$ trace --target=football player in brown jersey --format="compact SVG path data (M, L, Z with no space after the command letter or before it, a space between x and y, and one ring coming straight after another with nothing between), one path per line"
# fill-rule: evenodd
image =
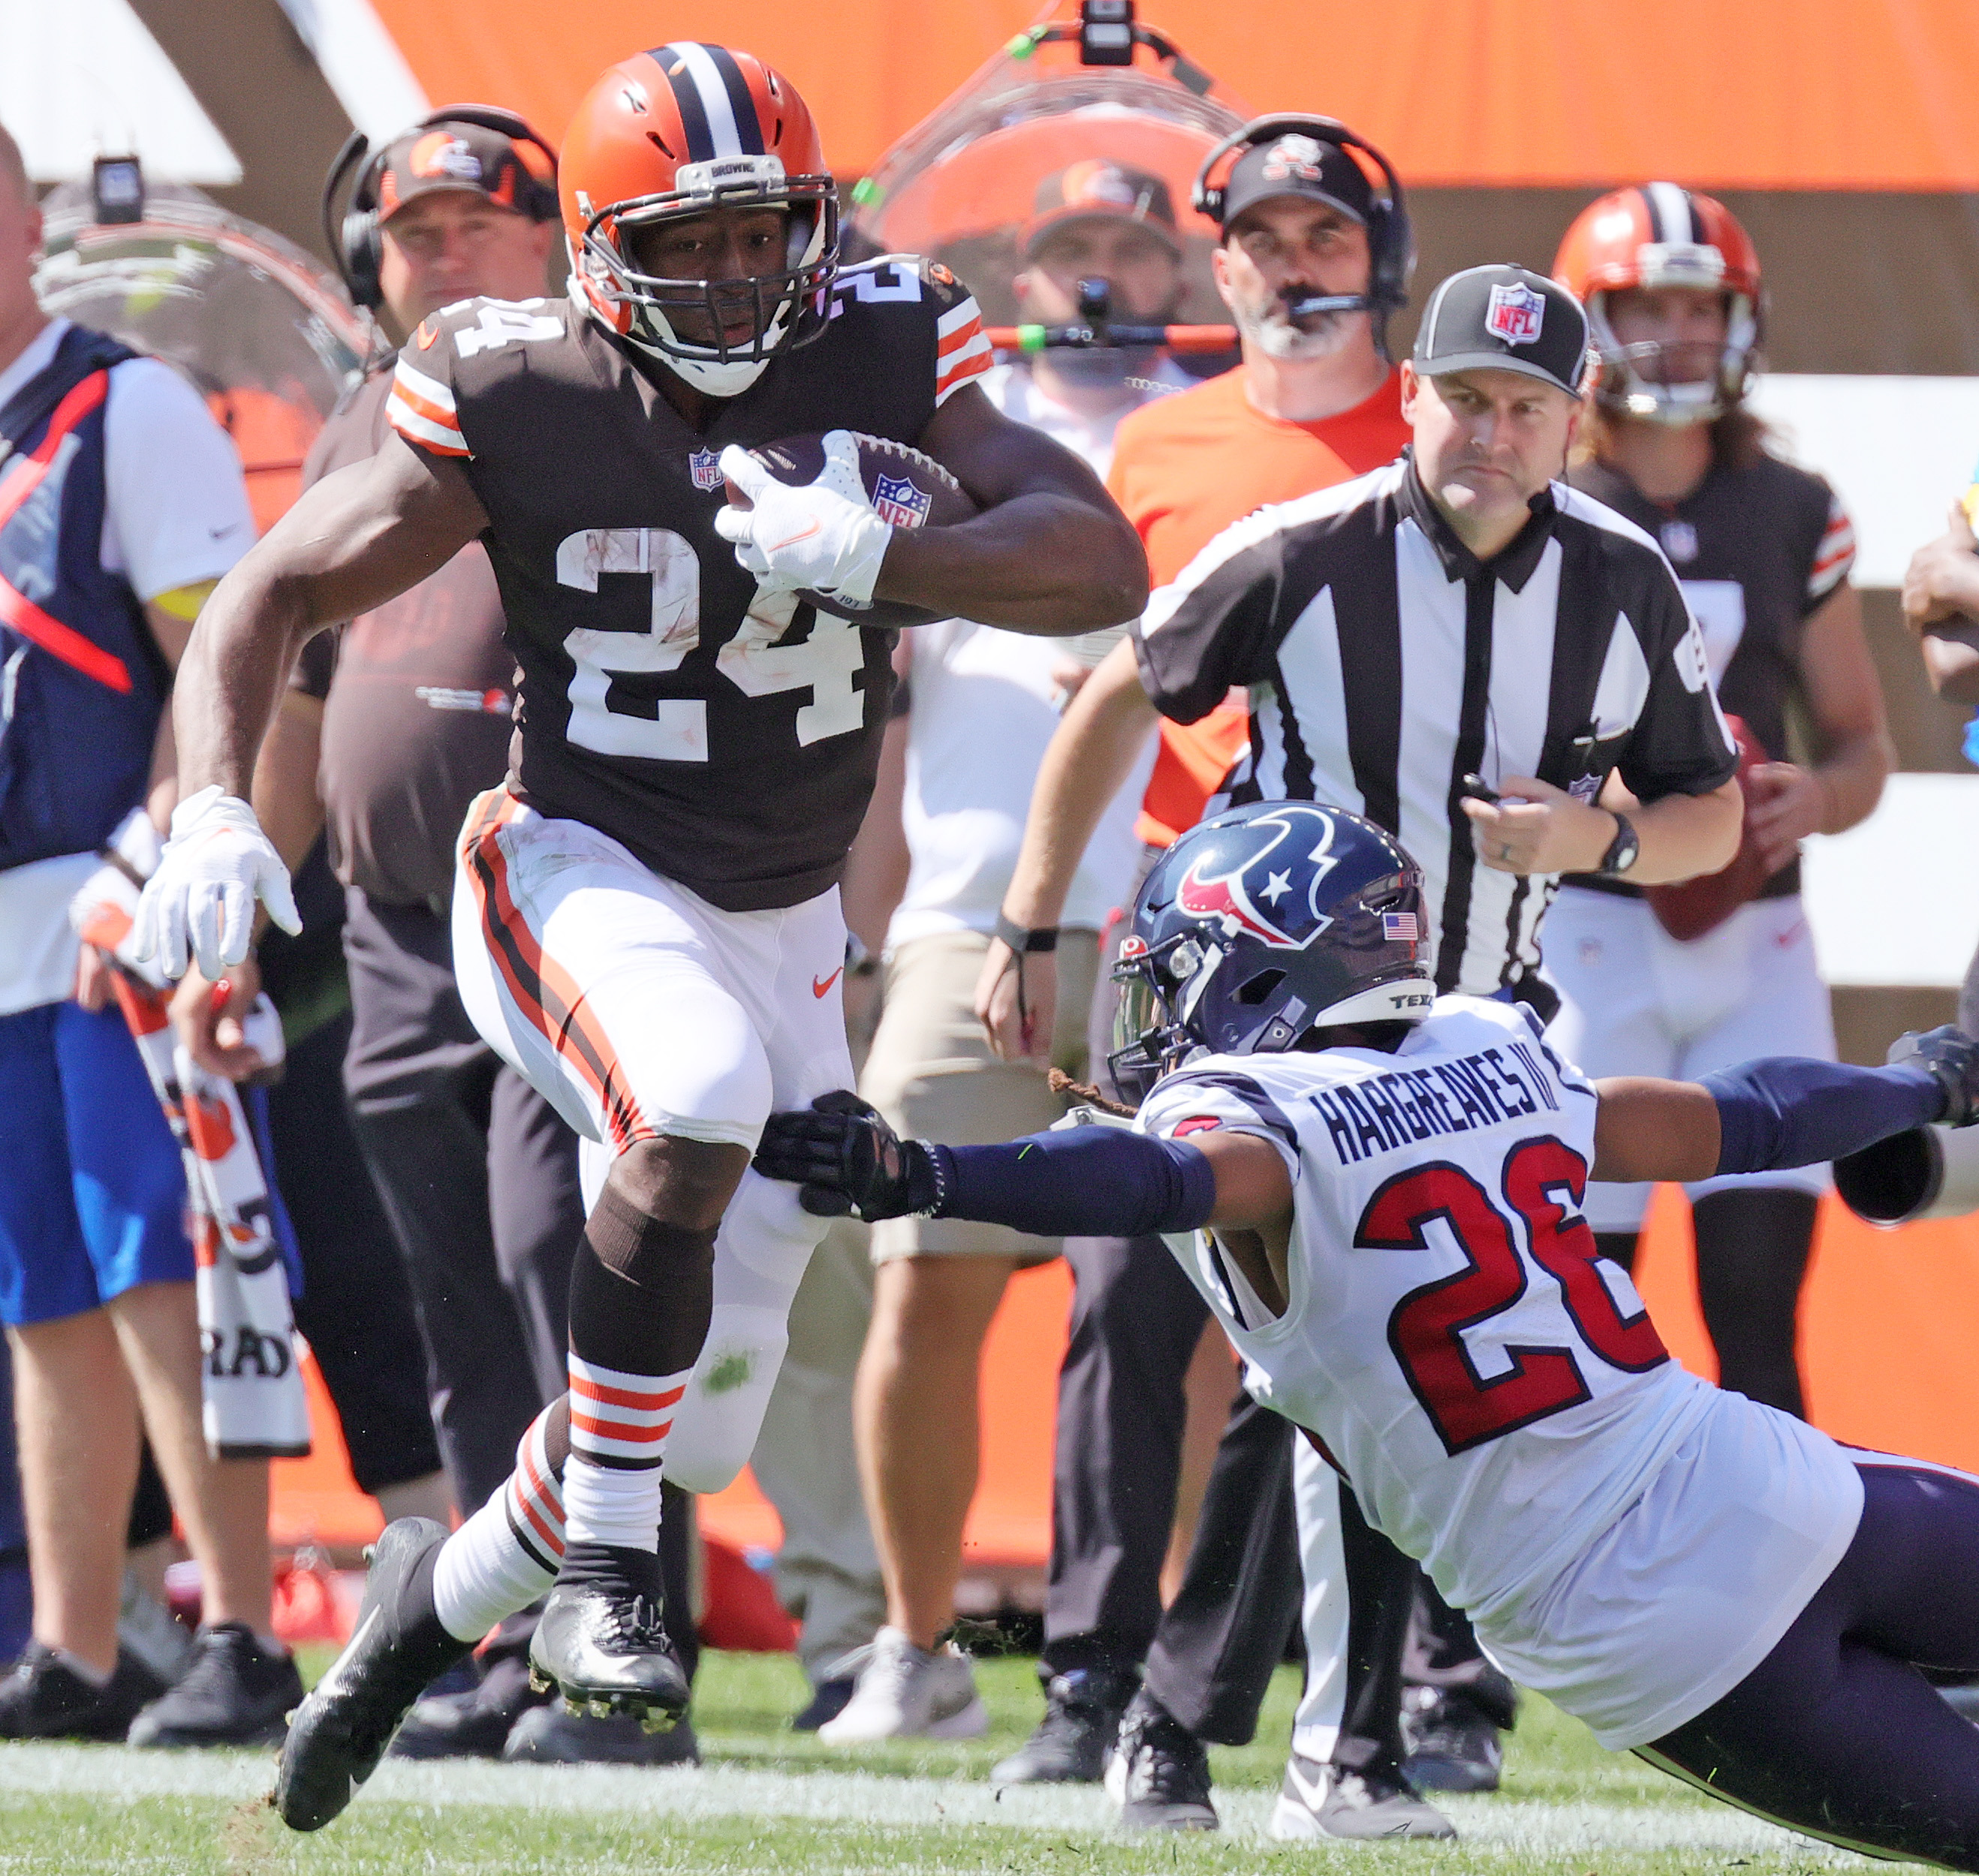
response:
M1082 632L1135 617L1147 591L1139 540L1083 464L1035 431L1003 419L973 383L990 361L974 301L946 269L907 257L840 267L836 194L808 110L786 80L746 52L678 41L612 67L580 105L564 141L559 183L573 272L569 302L466 300L422 324L398 365L390 439L374 459L317 484L215 595L179 681L177 711L185 799L143 920L166 962L242 985L255 900L291 917L281 865L245 804L255 752L296 652L315 630L383 603L479 536L492 558L522 681L510 777L469 810L453 897L457 974L476 1026L610 1160L572 1276L569 1393L530 1431L510 1485L456 1533L404 1520L380 1541L357 1637L292 1728L280 1777L283 1815L312 1828L340 1811L426 1679L555 1580L532 1649L533 1666L577 1705L671 1723L688 1692L655 1618L660 1467L694 1490L718 1487L745 1462L784 1347L785 1314L818 1230L788 1193L747 1170L764 1119L850 1081L839 993L845 946L836 881L868 795L889 704L890 633L855 622L876 598L1049 635ZM864 432L920 448L956 476L981 512L959 525L895 531L831 468L807 488L765 483L745 451L797 432ZM750 487L753 509L724 507L724 479Z
M1767 1053L1833 1058L1831 1021L1800 897L1799 840L1855 826L1875 808L1891 760L1881 694L1849 576L1855 545L1849 518L1824 481L1775 456L1745 399L1756 369L1762 301L1759 259L1749 234L1721 202L1669 182L1617 190L1589 205L1565 235L1553 272L1586 303L1603 368L1583 454L1568 479L1659 540L1702 630L1713 684L1741 734L1745 820L1741 853L1723 872L1680 886L1640 889L1619 880L1570 877L1547 916L1546 963L1566 999L1553 1031L1556 1047L1596 1075L1695 1076ZM1727 1387L1798 1415L1804 1408L1795 1354L1796 1309L1825 1167L1704 1181L1692 1187L1701 1300ZM1629 1266L1649 1187L1593 1185L1586 1208L1605 1254ZM1812 730L1818 761L1790 761L1786 723L1797 712Z

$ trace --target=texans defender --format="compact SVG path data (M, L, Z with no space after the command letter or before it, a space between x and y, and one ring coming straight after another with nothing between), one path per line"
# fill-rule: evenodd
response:
M851 622L883 603L1056 635L1129 619L1146 596L1139 544L1086 466L1035 432L1001 419L973 383L990 363L976 304L943 267L898 256L840 268L837 197L808 109L787 81L746 52L679 41L612 66L580 105L565 141L559 183L573 270L569 303L464 301L423 323L401 356L389 409L395 433L373 460L324 479L250 555L209 607L179 681L176 718L186 794L141 917L170 966L241 981L254 899L293 926L287 877L243 798L280 683L312 632L384 603L480 536L489 548L522 678L510 779L469 810L453 898L457 969L466 1004L488 1041L615 1159L572 1275L569 1398L555 1410L568 1531L529 1530L541 1562L561 1561L532 1660L572 1702L671 1722L688 1692L655 1619L660 1464L696 1490L718 1487L745 1462L783 1351L787 1307L821 1226L747 1167L764 1117L850 1080L839 990L845 942L836 882L868 797L889 704L891 631ZM897 532L867 502L846 431L920 448L953 472L980 512L959 525ZM414 1550L413 1596L473 1641L484 1556L472 1541L443 1563L439 1526L397 1530L390 1554ZM748 449L818 431L830 438L824 472L804 487L775 482Z
M1951 1029L1906 1039L1878 1071L1775 1057L1686 1082L1587 1079L1548 1047L1532 1014L1507 1003L1434 993L1423 962L1421 873L1389 836L1344 810L1293 803L1238 808L1186 834L1146 880L1123 949L1116 1079L1148 1089L1131 1132L1085 1125L990 1148L902 1142L850 1095L771 1119L757 1162L820 1211L984 1218L1042 1233L1161 1233L1241 1352L1253 1394L1294 1421L1351 1483L1367 1520L1417 1559L1504 1669L1586 1720L1595 1733L1736 1804L1847 1847L1979 1871L1979 1732L1946 1706L1915 1666L1979 1668L1979 1480L1912 1460L1847 1450L1788 1414L1703 1383L1671 1362L1625 1272L1599 1255L1581 1210L1588 1179L1686 1178L1819 1162L1922 1123L1979 1119L1979 1046Z

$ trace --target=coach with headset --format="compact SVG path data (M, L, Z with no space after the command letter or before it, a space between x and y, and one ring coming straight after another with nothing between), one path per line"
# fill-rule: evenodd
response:
M310 641L264 750L254 788L257 812L293 871L327 825L331 863L347 894L343 937L353 1017L344 1075L358 1137L406 1260L426 1344L432 1414L460 1512L472 1513L506 1480L529 1420L563 1388L569 1264L584 1225L575 1135L545 1100L494 1056L472 1028L454 986L449 919L455 840L469 800L507 772L515 670L491 563L477 542L399 599ZM324 194L328 231L352 297L403 340L433 312L466 298L527 300L545 294L559 224L553 151L520 118L492 108L459 104L437 111L373 153L355 136L333 166ZM575 1719L535 1701L526 1687L527 1618L515 1618L497 1634L478 1689L420 1702L394 1748L402 1755L670 1760L693 1752L691 1729L649 1739L631 1723ZM392 354L384 353L331 416L310 454L304 484L370 458L383 441ZM350 191L340 218L331 211L346 181Z

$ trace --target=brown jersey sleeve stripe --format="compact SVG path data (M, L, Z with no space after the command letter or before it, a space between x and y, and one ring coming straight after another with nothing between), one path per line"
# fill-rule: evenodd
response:
M615 1050L584 1007L583 997L566 973L544 953L509 891L507 863L498 841L500 829L514 817L518 804L503 791L466 840L468 868L489 950L519 1009L596 1093L612 1142L620 1152L657 1131L642 1119L625 1088Z

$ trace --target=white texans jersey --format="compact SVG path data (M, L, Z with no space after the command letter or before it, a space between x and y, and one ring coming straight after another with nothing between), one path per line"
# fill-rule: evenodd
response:
M1160 1082L1139 1112L1138 1131L1175 1139L1219 1127L1256 1134L1278 1148L1295 1182L1287 1311L1274 1319L1208 1232L1167 1241L1245 1358L1251 1394L1311 1432L1353 1487L1367 1520L1424 1565L1447 1602L1469 1613L1500 1663L1587 1719L1606 1745L1656 1738L1715 1700L1778 1639L1847 1545L1861 1503L1851 1467L1825 1435L1692 1377L1669 1358L1628 1275L1598 1255L1580 1208L1594 1154L1595 1089L1550 1049L1523 1006L1456 996L1441 997L1398 1050L1202 1056ZM1643 1571L1630 1533L1649 1506L1667 1569ZM1688 1484L1669 1507L1657 1495L1673 1457ZM1723 1594L1703 1608L1686 1586ZM1676 1634L1659 1612L1684 1609ZM1604 1546L1628 1559L1611 1572Z

